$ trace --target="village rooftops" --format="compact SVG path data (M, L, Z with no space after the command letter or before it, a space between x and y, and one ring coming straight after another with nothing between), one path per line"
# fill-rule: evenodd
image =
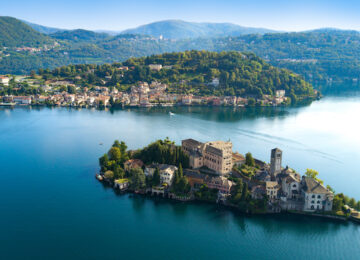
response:
M317 181L314 179L310 177L303 176L303 180L305 185L303 186L303 190L307 192L307 193L320 194L332 194L332 192L327 189Z

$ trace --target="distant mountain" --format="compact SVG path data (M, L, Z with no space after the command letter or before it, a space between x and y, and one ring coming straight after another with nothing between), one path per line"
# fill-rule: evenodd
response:
M94 42L105 39L111 37L109 34L103 33L97 33L97 32L80 29L75 30L59 31L49 35L50 36L57 39L62 40L66 40L74 42Z
M229 23L202 23L188 22L180 20L166 20L143 25L133 29L129 29L122 32L128 34L137 34L148 35L158 37L162 36L167 39L183 39L204 37L205 38L217 37L232 36L237 36L247 34L261 34L275 32L275 31L268 29L262 28L258 28L244 27L237 25Z
M47 36L36 31L28 25L17 19L12 17L0 16L0 46L13 47L20 47L24 46L29 47L35 47L54 42L55 41Z
M25 23L35 30L41 33L46 34L51 34L60 31L64 31L67 29L62 29L58 28L50 27L45 26L33 23L24 20L20 20Z

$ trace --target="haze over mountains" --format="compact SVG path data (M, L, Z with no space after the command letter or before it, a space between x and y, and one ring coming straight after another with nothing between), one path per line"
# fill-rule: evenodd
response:
M138 57L169 52L176 52L188 50L231 51L253 52L275 66L289 69L301 75L308 81L317 82L348 81L353 82L360 81L360 32L327 28L303 32L284 33L258 28L249 28L231 24L192 23L176 20L172 20L157 22L124 31L116 35L79 29L75 30L65 30L43 26L21 21L11 17L0 17L0 74L12 73L21 74L42 68L52 68L69 64L90 63L100 64L104 63L121 62L132 57ZM159 39L161 34L164 39Z

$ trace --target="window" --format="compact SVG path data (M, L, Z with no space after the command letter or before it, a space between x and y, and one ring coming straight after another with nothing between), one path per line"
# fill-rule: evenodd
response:
M312 195L312 198L315 198L315 195Z
M321 195L318 195L317 198L321 198Z
M311 202L313 205L314 201L314 200L312 200Z

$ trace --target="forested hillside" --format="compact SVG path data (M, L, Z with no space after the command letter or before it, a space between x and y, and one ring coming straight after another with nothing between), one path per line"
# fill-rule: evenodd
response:
M340 82L344 81L353 82L360 82L360 32L329 29L295 33L248 34L235 37L180 39L161 39L150 36L127 34L122 34L115 36L83 30L72 30L57 32L49 36L34 31L29 26L14 18L6 17L1 17L0 24L0 52L0 75L9 73L22 74L41 68L55 68L59 66L71 64L92 63L97 64L117 62L121 62L133 57L139 57L168 52L180 52L188 50L231 51L253 52L273 65L291 70L301 75L308 81L315 83ZM51 49L44 48L39 51L20 50L14 47L41 47L50 41L59 43Z
M41 46L45 44L49 44L54 42L54 40L36 31L26 24L17 19L10 17L0 16L0 47L37 47Z
M80 83L88 86L100 84L106 77L111 78L106 85L111 86L117 86L134 84L140 81L145 82L158 81L169 85L168 91L172 93L191 93L197 95L213 95L246 96L262 97L264 95L274 95L276 90L282 89L286 90L287 95L305 96L309 96L314 94L312 86L306 82L299 76L287 70L281 70L274 67L255 55L250 53L228 52L187 51L176 53L168 53L139 58L132 58L121 64L117 63L110 65L74 65L57 68L51 71L47 70L40 70L39 73L46 79L58 77ZM160 70L153 70L148 66L151 64L160 64L164 67ZM220 81L219 87L209 84L214 78L218 78ZM125 70L119 69L123 66L130 68L129 70Z

